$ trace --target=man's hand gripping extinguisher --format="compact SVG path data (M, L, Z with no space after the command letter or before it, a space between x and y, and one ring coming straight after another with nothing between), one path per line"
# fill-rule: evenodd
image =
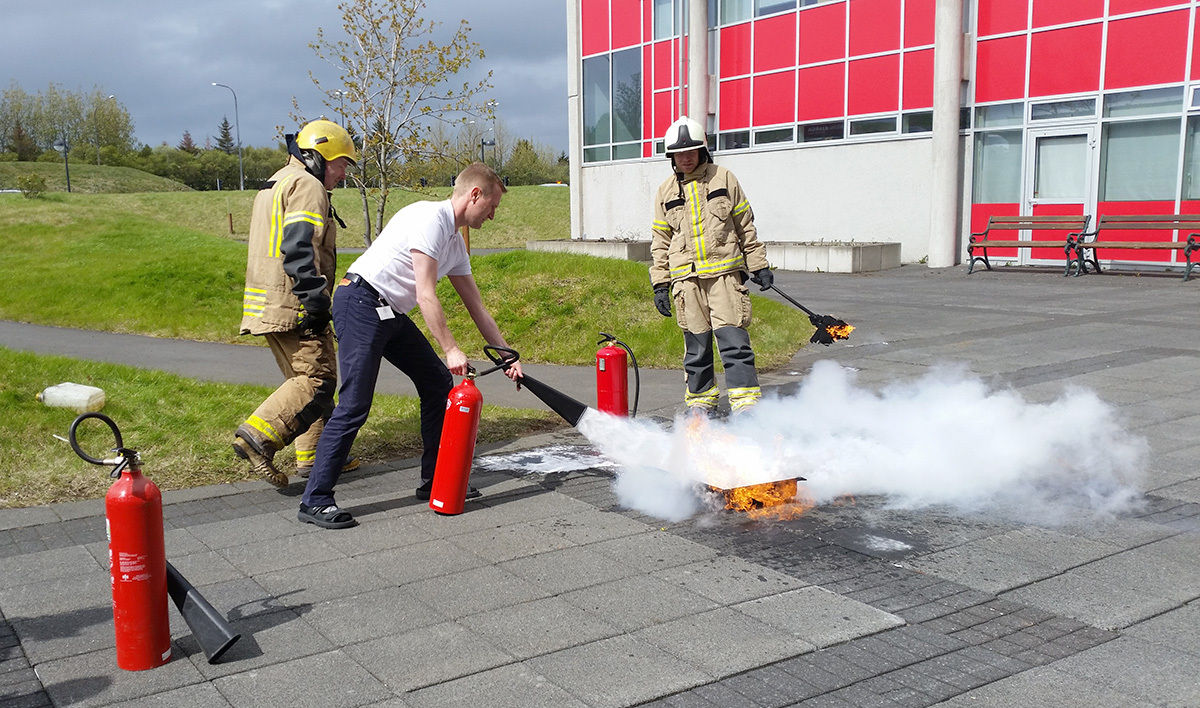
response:
M69 428L68 441L75 452L84 460L97 465L115 465L110 477L117 478L106 494L106 526L108 535L117 659L119 668L130 670L150 669L166 663L171 657L170 633L166 602L168 595L188 625L210 664L216 663L227 650L240 639L225 619L165 558L161 493L155 484L141 474L140 458L136 450L123 447L122 436L114 421L101 413L89 412L77 417ZM99 419L108 425L115 437L117 458L96 459L84 452L77 439L78 425L90 418Z
M432 510L442 515L454 515L462 513L465 503L482 406L482 396L473 379L509 367L519 359L519 353L512 349L489 345L484 347L485 353L496 365L479 373L468 363L468 374L449 393L432 486L429 505Z
M601 411L618 416L636 417L640 392L640 375L635 356L630 348L611 334L600 332L601 339L596 345L605 345L596 353L597 408ZM633 408L631 414L628 405L628 378L626 352L633 366L635 385Z
M140 459L136 450L123 447L122 437L115 423L103 414L91 412L78 416L70 426L68 436L71 447L83 459L95 465L115 465L110 477L117 478L106 494L106 525L109 547L117 664L121 669L137 671L153 668L167 663L171 657L171 642L167 608L167 576L164 543L161 493L155 484L141 474ZM99 459L84 453L77 440L76 433L80 423L89 418L97 418L107 424L115 436L115 458Z

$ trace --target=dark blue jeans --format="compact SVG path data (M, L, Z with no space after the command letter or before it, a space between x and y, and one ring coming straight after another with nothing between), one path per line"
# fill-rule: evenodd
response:
M372 291L360 284L340 286L335 293L332 306L334 328L337 336L340 385L337 404L318 442L315 459L302 500L308 506L326 506L334 503L333 490L358 432L367 419L371 406L381 361L385 359L413 381L420 399L421 430L423 449L421 476L423 481L431 480L434 474L448 394L453 384L453 378L424 335L406 315L398 314L393 318L380 321L377 310L381 303Z

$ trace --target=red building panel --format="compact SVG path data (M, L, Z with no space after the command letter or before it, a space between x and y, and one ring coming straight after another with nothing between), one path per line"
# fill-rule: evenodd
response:
M904 7L904 46L909 47L929 45L934 43L935 16L935 0L906 0Z
M1065 237L1063 231L1047 229L1032 229L1030 235L1032 240L1038 242L1046 242L1051 245L1045 248L1030 248L1030 254L1033 259L1052 261L1065 265L1066 255L1064 251ZM1037 216L1054 215L1066 215L1075 216L1084 214L1084 208L1082 204L1043 204L1033 206L1033 215Z
M794 70L754 76L753 109L753 126L759 126L793 122L796 107L795 96L796 76Z
M641 0L611 0L611 40L613 49L622 48L638 44L642 41L641 26L642 28L641 7Z
M675 74L678 70L676 66L676 57L673 40L666 40L654 43L653 48L654 65L653 70L653 88L657 90L671 87L677 85L674 79Z
M1104 88L1117 88L1183 81L1186 69L1189 11L1182 11L1154 14L1109 22ZM1149 47L1153 47L1154 51L1145 51Z
M610 48L609 43L609 7L608 0L581 0L580 22L581 26L581 55L586 56L606 51Z
M903 110L925 108L930 108L932 104L933 82L933 49L928 49L904 53L903 72L902 105Z
M722 131L748 128L750 124L750 94L751 86L749 78L745 78L721 82L719 86L719 124L718 129Z
M845 34L846 10L844 2L825 5L820 5L808 8L798 14L799 36L799 61L800 65L845 58Z
M1181 4L1179 0L1110 0L1109 9L1109 17L1127 13Z
M1033 0L1032 21L1032 28L1045 27L1072 22L1091 20L1100 18L1104 16L1104 0Z
M760 72L796 66L796 42L797 38L795 13L787 13L754 22L754 72Z
M797 73L797 120L802 121L844 117L844 100L845 66L842 62L801 69Z
M849 21L850 25L849 40L849 56L855 56L899 49L900 45L900 24L901 16L899 0L855 0L849 3Z
M848 115L854 115L898 110L899 53L877 57L850 61L848 73Z
M1031 97L1098 90L1101 53L1102 23L1032 33L1029 75L1029 93Z
M752 24L747 22L727 27L720 30L720 42L719 73L721 78L726 78L745 75L751 73L751 36Z
M1103 215L1175 214L1174 201L1108 201L1097 204L1097 220ZM1115 260L1154 263L1172 263L1173 252L1169 251L1130 249L1105 249L1100 252L1100 260L1105 261ZM1121 230L1108 232L1108 237L1112 238L1114 234L1121 240L1135 242L1164 240L1166 233L1162 231ZM1186 242L1188 233L1186 231L1180 236L1177 231L1172 240ZM1190 213L1184 209L1179 213Z
M1020 215L1020 206L1016 203L992 203L990 204L972 204L970 220L971 233L978 233L984 231L987 227L989 216L1015 216ZM1015 258L1017 254L1017 248L988 248L988 258ZM983 255L978 250L974 255Z
M663 91L654 94L654 119L652 136L656 139L660 139L666 133L668 128L676 117L678 91Z
M1191 68L1191 78L1194 79L1200 77L1200 13L1198 13L1195 20L1195 24L1193 28L1193 36L1197 39L1193 42Z
M978 35L982 37L1028 29L1028 16L1029 0L977 0L978 23Z
M1024 98L1025 87L1026 47L1026 35L1019 35L1009 37L980 41L977 45L976 51L975 102L988 102L1019 99Z

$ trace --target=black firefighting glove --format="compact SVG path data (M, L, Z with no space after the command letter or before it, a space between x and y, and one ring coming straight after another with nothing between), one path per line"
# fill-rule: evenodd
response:
M667 283L654 286L654 303L657 310L663 317L671 317L671 302L670 287Z
M764 291L772 287L774 279L772 271L768 268L764 268L754 272L751 277L751 281L760 286L760 290Z
M331 321L331 313L328 311L317 311L301 310L297 319L297 325L302 335L307 334L314 336L318 336L324 333L328 327Z

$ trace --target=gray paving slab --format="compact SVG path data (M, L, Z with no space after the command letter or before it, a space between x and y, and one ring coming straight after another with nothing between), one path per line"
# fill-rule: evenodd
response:
M418 599L406 588L388 587L359 594L351 594L317 603L305 607L304 620L335 645L345 646L446 622L449 618Z
M583 708L588 705L574 697L566 690L550 681L525 663L502 666L476 674L415 691L406 695L406 704L420 708L454 707L472 705L499 708Z
M135 672L116 670L116 651L114 647L37 663L37 671L45 689L56 705L87 706L98 706L124 701L133 701L179 688L203 683L204 679L191 662L175 658L164 665L151 670Z
M699 595L651 576L636 575L561 594L562 600L593 613L627 632L716 608L716 603Z
M1128 627L1123 634L1127 636L1169 647L1195 655L1200 662L1200 600Z
M1179 602L1120 582L1105 582L1086 575L1079 571L1072 571L1002 594L1003 598L1037 607L1080 620L1098 628L1110 630L1123 628L1179 606Z
M921 572L928 573L989 593L996 594L1010 589L1022 587L1041 579L1052 578L1057 572L1051 567L1034 561L1018 559L1012 556L987 550L975 542L943 551L906 560L905 566Z
M805 587L734 605L734 609L785 630L816 647L824 647L849 641L857 637L876 633L905 623L902 618L818 587Z
M413 691L516 662L515 658L453 622L445 622L390 635L345 647L346 653L373 675L394 691Z
M520 659L526 659L621 634L621 630L598 616L555 597L548 597L525 603L479 613L458 619L459 624L482 636L499 648Z
M731 605L806 586L805 582L790 576L735 557L727 556L715 556L703 560L654 572L654 577L709 599L721 605Z
M1196 671L1197 655L1131 637L1122 637L1113 641L1058 661L1052 666L1058 670L1097 683L1118 692L1162 705L1189 706L1200 704L1200 672Z
M214 680L213 684L234 707L335 705L348 707L372 705L395 696L378 680L340 650L323 653L273 664L251 671L240 672Z
M749 615L732 608L723 607L648 627L633 633L632 636L654 645L718 678L728 676L814 650L816 646L788 631L760 621Z

